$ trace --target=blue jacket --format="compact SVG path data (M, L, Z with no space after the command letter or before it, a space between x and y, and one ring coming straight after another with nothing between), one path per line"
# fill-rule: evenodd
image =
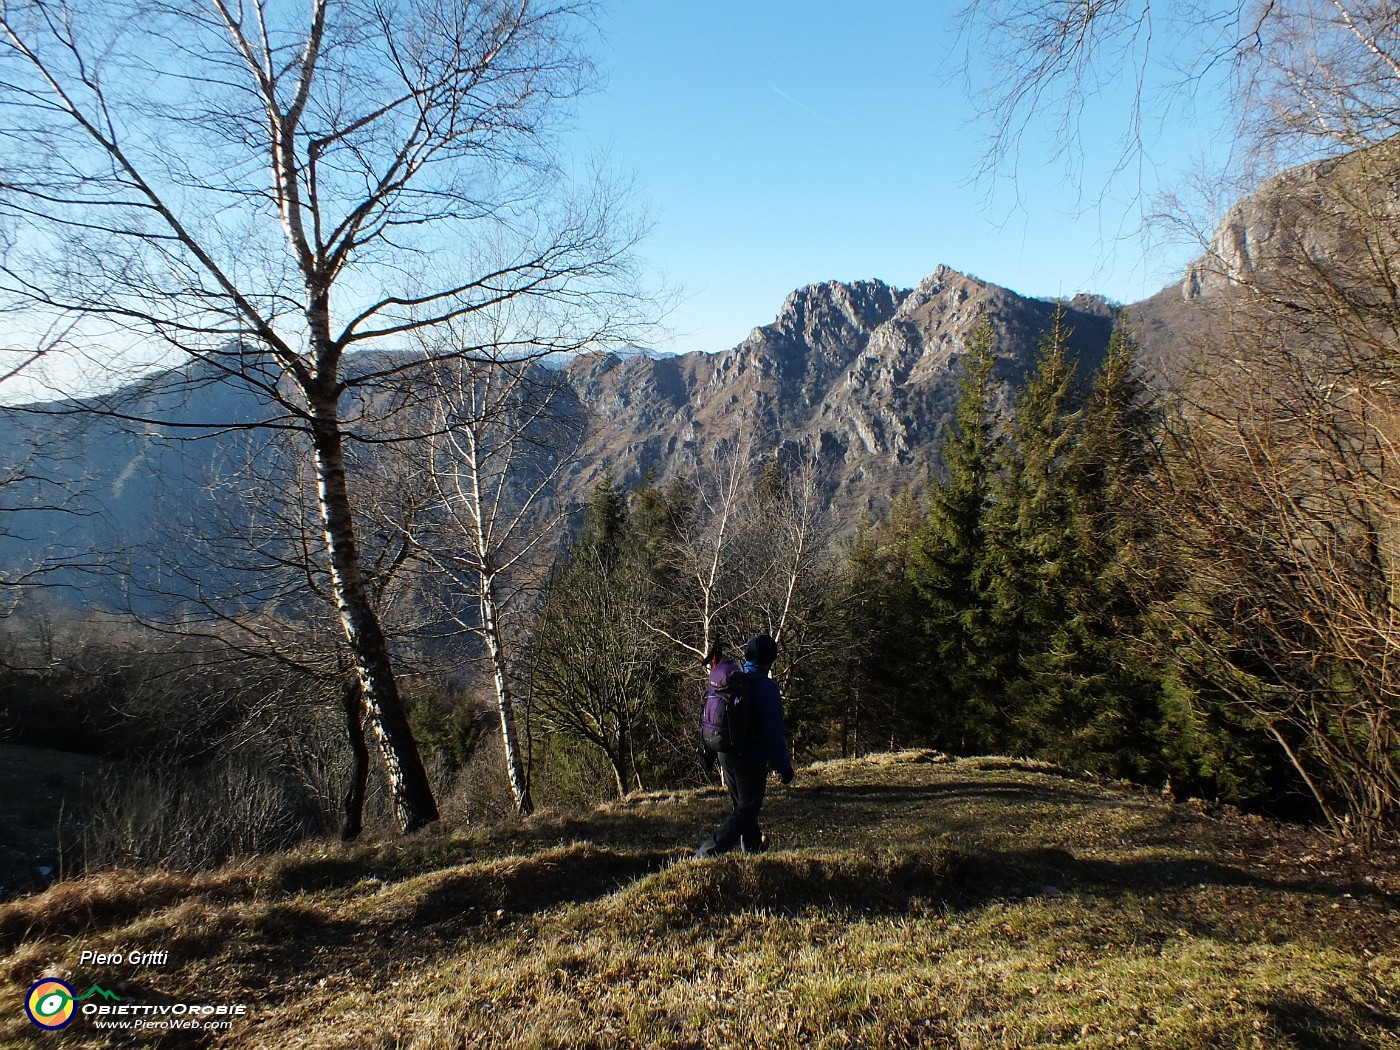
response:
M763 745L755 749L738 752L740 757L755 762L764 762L774 771L783 774L792 773L792 766L789 753L781 692L776 682L768 676L768 668L745 661L744 670L757 678L752 691L761 715L763 727Z

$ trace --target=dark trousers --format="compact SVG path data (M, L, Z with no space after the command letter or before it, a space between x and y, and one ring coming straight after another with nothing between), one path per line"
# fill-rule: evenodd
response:
M765 796L768 772L767 762L747 760L737 755L721 753L718 757L730 795L732 810L728 817L701 847L699 852L706 855L726 852L741 844L746 852L759 852L762 848L762 840L758 819Z

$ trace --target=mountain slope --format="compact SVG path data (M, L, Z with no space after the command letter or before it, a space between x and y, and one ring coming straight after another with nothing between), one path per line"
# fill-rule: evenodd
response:
M188 556L201 534L217 536L219 511L209 496L220 484L238 483L229 472L277 443L277 434L255 429L257 424L284 422L250 390L196 364L149 377L99 401L50 403L0 411L0 478L25 477L0 489L4 507L0 531L0 578L16 576L48 557L73 567L44 575L43 581L92 606L123 609L132 601L129 585L133 577L147 584L172 565L209 564ZM219 580L211 572L210 587L229 582L236 591L240 582Z
M1362 150L1301 165L1272 176L1223 214L1204 253L1188 269L1181 281L1126 309L1127 319L1141 343L1143 363L1168 385L1200 368L1208 377L1215 369L1201 362L1233 344L1236 333L1259 333L1260 353L1269 340L1291 345L1295 350L1312 343L1327 352L1327 342L1394 338L1395 261L1400 257L1400 211L1397 207L1397 174L1400 170L1400 135Z
M898 290L878 281L816 284L790 294L773 323L755 329L740 345L724 353L660 359L603 357L580 360L568 370L580 399L603 424L586 447L579 476L581 488L591 484L608 464L624 484L696 468L722 443L747 434L760 449L783 446L815 455L829 478L829 499L853 520L928 475L957 396L956 358L984 309L994 319L1000 378L1014 381L1032 365L1041 333L1049 327L1057 304L1029 298L941 266L913 290ZM1112 329L1113 313L1101 300L1085 296L1063 304L1074 347L1086 371L1098 362Z
M1310 831L1171 802L1160 796L1003 759L945 760L930 753L906 753L803 769L793 789L774 791L765 822L776 848L762 857L693 861L687 855L724 809L719 789L642 797L582 815L550 814L488 831L431 834L374 845L312 849L202 875L104 873L0 907L0 994L15 1002L44 975L114 991L128 1006L198 1002L248 1007L227 1032L170 1034L160 1045L328 1048L399 1045L420 1047L1039 1046L1216 1048L1221 1046L1400 1047L1400 858L1353 856ZM82 951L125 953L137 949L170 953L164 965L81 963ZM84 1015L63 1033L64 1046L101 1047L120 1042ZM16 1009L0 1020L0 1041L37 1045L45 1038Z
M932 467L956 398L958 354L981 310L995 318L1001 379L1014 380L1026 372L1057 304L1024 296L941 266L914 289L897 289L878 281L824 282L791 293L774 319L727 352L663 357L645 354L584 356L565 365L570 406L598 421L564 489L564 499L580 503L607 469L626 486L703 467L725 444L747 439L761 452L779 449L816 458L825 472L827 498L851 526L903 489L921 484ZM1169 387L1219 341L1231 300L1253 281L1270 285L1256 300L1316 306L1318 279L1335 287L1323 312L1388 303L1394 289L1386 271L1375 264L1400 254L1394 220L1394 177L1400 138L1357 153L1281 173L1228 211L1209 250L1178 283L1123 311L1141 343L1143 366ZM13 575L48 545L111 556L151 575L163 569L148 552L154 526L176 519L190 536L199 531L209 480L250 455L238 430L188 441L191 431L150 422L136 425L0 415L0 450L42 447L39 469L79 495L76 516L35 509L0 522L0 576ZM133 387L134 414L146 420L252 422L263 409L229 383L196 382L184 371ZM1095 297L1080 296L1062 305L1084 369L1094 366L1106 343L1117 311ZM120 579L69 574L49 578L81 588L85 599L109 606L124 602ZM181 538L161 538L172 562L185 558ZM10 507L39 497L13 487L4 494Z

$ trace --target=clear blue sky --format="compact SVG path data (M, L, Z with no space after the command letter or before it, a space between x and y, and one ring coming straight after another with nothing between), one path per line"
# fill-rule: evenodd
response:
M602 13L603 46L597 52L606 86L581 104L582 141L606 150L614 167L631 174L656 223L642 256L687 296L671 319L670 350L723 350L737 344L753 326L768 323L790 290L819 280L875 278L910 287L941 263L1036 297L1093 291L1123 302L1141 298L1175 279L1194 251L1184 246L1147 252L1139 233L1139 213L1126 203L1140 185L1152 189L1159 173L1135 168L1100 194L1108 170L1118 158L1117 89L1109 83L1088 122L1082 193L1066 181L1067 165L1047 134L1028 139L1017 166L1018 191L976 183L984 145L957 67L962 58L951 0L706 0L613 0ZM1179 155L1183 163L1197 146L1185 123L1164 130L1153 156Z

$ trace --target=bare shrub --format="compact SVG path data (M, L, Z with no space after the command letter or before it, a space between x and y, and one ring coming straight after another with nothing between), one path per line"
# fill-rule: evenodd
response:
M84 823L80 841L70 854L84 869L95 870L117 866L156 867L180 871L209 868L237 856L288 849L307 837L326 834L334 829L325 806L292 771L269 769L259 756L232 755L200 770L154 765L113 765L102 779L91 786L84 807Z

